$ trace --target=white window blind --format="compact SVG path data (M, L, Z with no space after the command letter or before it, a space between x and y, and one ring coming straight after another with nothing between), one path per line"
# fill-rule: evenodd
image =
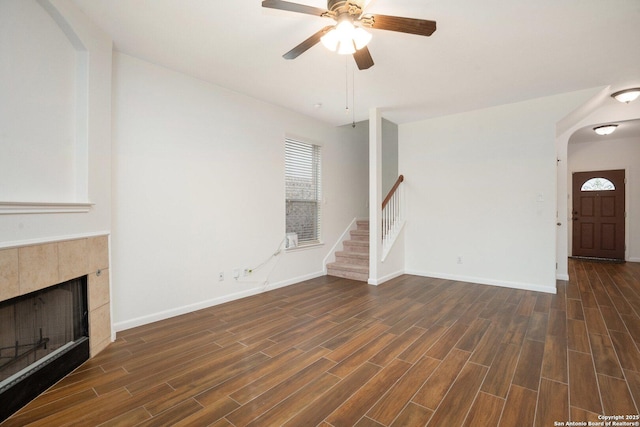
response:
M321 151L319 146L289 139L285 139L285 174L286 196L286 233L296 233L298 244L302 245L320 242L321 218Z

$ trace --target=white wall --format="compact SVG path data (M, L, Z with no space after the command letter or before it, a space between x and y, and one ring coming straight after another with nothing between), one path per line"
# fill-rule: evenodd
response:
M354 172L350 178L351 182L349 183L352 188L358 189L356 193L347 197L356 197L355 204L358 208L358 218L367 218L368 214L369 198L368 185L369 187L369 167L368 160L369 126L368 121L357 122L354 128L351 124L340 126L336 128L338 145L344 148L342 161L343 167L355 167ZM341 179L341 175L332 173L324 177L327 183L333 188L339 188L341 184L338 180Z
M635 138L629 139L609 138L605 140L584 142L570 142L568 146L569 183L573 172L596 170L626 169L626 188L626 243L627 247L626 260L640 262L640 143L640 139ZM570 185L568 189L571 196L572 186ZM572 206L572 202L570 199L567 205ZM571 243L571 229L569 234Z
M407 273L550 292L555 292L556 176L555 124L576 107L579 98L572 94L565 94L407 124L399 126L400 169L404 175L408 209L405 256Z
M0 43L0 155L0 248L72 237L109 233L110 229L111 164L111 66L112 46L111 39L95 26L68 0L12 0L1 3L0 30L9 43ZM49 202L90 202L94 204L87 213L23 214L24 206L12 204L9 210L5 202L28 202L38 205Z
M398 164L398 128L397 124L383 118L382 121L382 145L381 149L382 185L382 196L384 199L395 183L399 175Z
M367 180L367 144L349 138L347 133L308 118L123 54L114 55L113 126L114 219L112 247L115 327L119 330L270 289L322 274L322 259L354 217L366 216ZM285 134L322 145L324 202L322 209L324 246L273 255L280 246L285 234L284 169L284 142ZM255 268L264 263L262 267L249 276L234 281L231 274L235 268ZM225 279L218 281L218 273L223 271Z

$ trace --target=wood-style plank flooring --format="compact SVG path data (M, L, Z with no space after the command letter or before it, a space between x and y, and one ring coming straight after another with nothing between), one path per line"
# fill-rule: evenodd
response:
M554 426L554 422L598 420L598 415L637 415L640 402L640 263L604 264L570 260L570 282L559 282L556 295L405 275L378 287L343 279L324 277L119 333L117 341L2 424L8 426L98 425L103 426L316 426Z

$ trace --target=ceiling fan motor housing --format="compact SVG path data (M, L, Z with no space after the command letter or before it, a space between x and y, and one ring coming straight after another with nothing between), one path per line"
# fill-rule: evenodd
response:
M327 9L332 12L338 15L345 13L349 13L351 15L358 15L362 12L363 0L327 0Z

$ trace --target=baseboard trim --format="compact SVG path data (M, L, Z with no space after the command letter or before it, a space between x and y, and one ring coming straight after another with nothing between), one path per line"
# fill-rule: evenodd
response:
M370 285L374 285L376 286L398 277L406 273L402 270L398 271L394 272L377 279L375 279L369 278L367 283Z
M560 273L556 274L556 280L568 281L569 279L569 275L567 274L563 274Z
M321 271L275 283L268 283L249 289L200 302L179 307L119 322L114 323L113 328L113 332L121 332L129 329L189 313L239 299L255 295L280 288L296 284L304 281L309 280L325 275L326 274ZM113 335L111 339L116 339Z
M437 278L486 285L518 289L555 294L557 293L556 286L548 286L533 284L488 279L475 277L454 275L443 273L412 270L408 270L404 273L425 277Z
M628 261L631 262L640 262L640 258L638 258L632 257L634 258L629 258Z

